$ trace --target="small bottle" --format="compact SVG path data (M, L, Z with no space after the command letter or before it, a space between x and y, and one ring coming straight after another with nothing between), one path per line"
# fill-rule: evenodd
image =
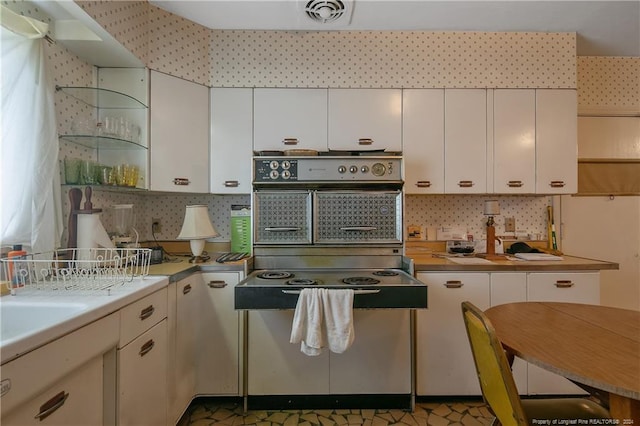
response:
M27 252L22 249L22 245L14 245L12 251L8 252L8 257L10 260L8 264L8 275L7 279L10 279L14 287L20 287L24 286L24 278L23 280L19 271L25 266L19 263L16 268L15 260L21 260L26 259Z

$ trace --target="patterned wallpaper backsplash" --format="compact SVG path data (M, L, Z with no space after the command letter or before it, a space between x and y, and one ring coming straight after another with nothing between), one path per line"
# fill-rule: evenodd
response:
M624 72L632 88L639 64L638 58L622 59L578 58L578 77L576 81L575 33L381 32L212 31L149 5L146 1L77 1L87 12L138 57L154 69L203 84L228 87L572 87L578 86L581 104L633 104L638 102L625 85L600 91L599 86L603 77ZM142 240L151 240L151 220L160 218L162 231L155 237L160 240L175 239L180 230L186 204L207 204L221 240L230 239L229 214L231 204L250 204L250 196L192 195L94 190L93 206L104 209L102 219L107 231L113 227L111 206L115 204L134 204L135 224ZM416 196L405 198L405 225L460 227L480 237L484 231L483 201L490 196ZM546 236L546 207L550 197L491 196L499 200L502 214L496 218L498 234L502 228L504 217L515 217L517 229ZM60 85L95 86L95 68L69 52L60 44L47 46L48 60L53 70L55 83ZM84 105L58 94L56 101L59 133L65 133L74 117L89 113ZM45 21L49 19L29 2L3 0L3 4L18 12ZM61 141L60 157L94 158L94 151ZM68 190L65 186L62 199L65 218L69 211ZM62 244L66 245L66 232Z
M577 67L578 81L578 101L580 110L606 110L610 112L623 111L640 111L640 58L636 57L578 57Z

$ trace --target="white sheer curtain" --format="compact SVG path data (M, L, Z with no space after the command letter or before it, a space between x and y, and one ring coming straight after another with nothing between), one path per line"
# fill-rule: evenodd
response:
M2 5L1 50L1 92L2 100L0 122L2 137L0 144L0 241L3 247L21 243L29 252L49 251L59 247L62 230L60 183L58 167L58 143L54 104L54 88L52 79L47 71L44 47L47 24L16 14Z

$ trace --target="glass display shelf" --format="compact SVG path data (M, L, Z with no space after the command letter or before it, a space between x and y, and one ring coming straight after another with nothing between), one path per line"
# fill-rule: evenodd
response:
M105 109L145 109L148 107L138 100L128 95L107 89L86 87L56 86L56 91L59 91L90 106Z
M83 135L60 135L60 139L92 149L107 150L147 150L147 147L139 143L123 139L107 136Z
M93 183L95 184L84 184L78 183L76 184L62 183L62 187L68 188L79 187L81 188L90 187L95 190L105 191L110 192L133 192L144 193L149 192L149 189L141 187L137 187L120 185L112 185Z

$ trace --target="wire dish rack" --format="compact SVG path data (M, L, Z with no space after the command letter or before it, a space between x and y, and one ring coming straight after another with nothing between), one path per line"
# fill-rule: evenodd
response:
M151 249L137 248L93 248L89 249L66 249L47 252L23 255L18 257L0 259L3 265L3 279L9 282L12 293L19 289L76 291L81 290L102 290L122 285L131 281L136 277L143 277L148 275L151 255Z

